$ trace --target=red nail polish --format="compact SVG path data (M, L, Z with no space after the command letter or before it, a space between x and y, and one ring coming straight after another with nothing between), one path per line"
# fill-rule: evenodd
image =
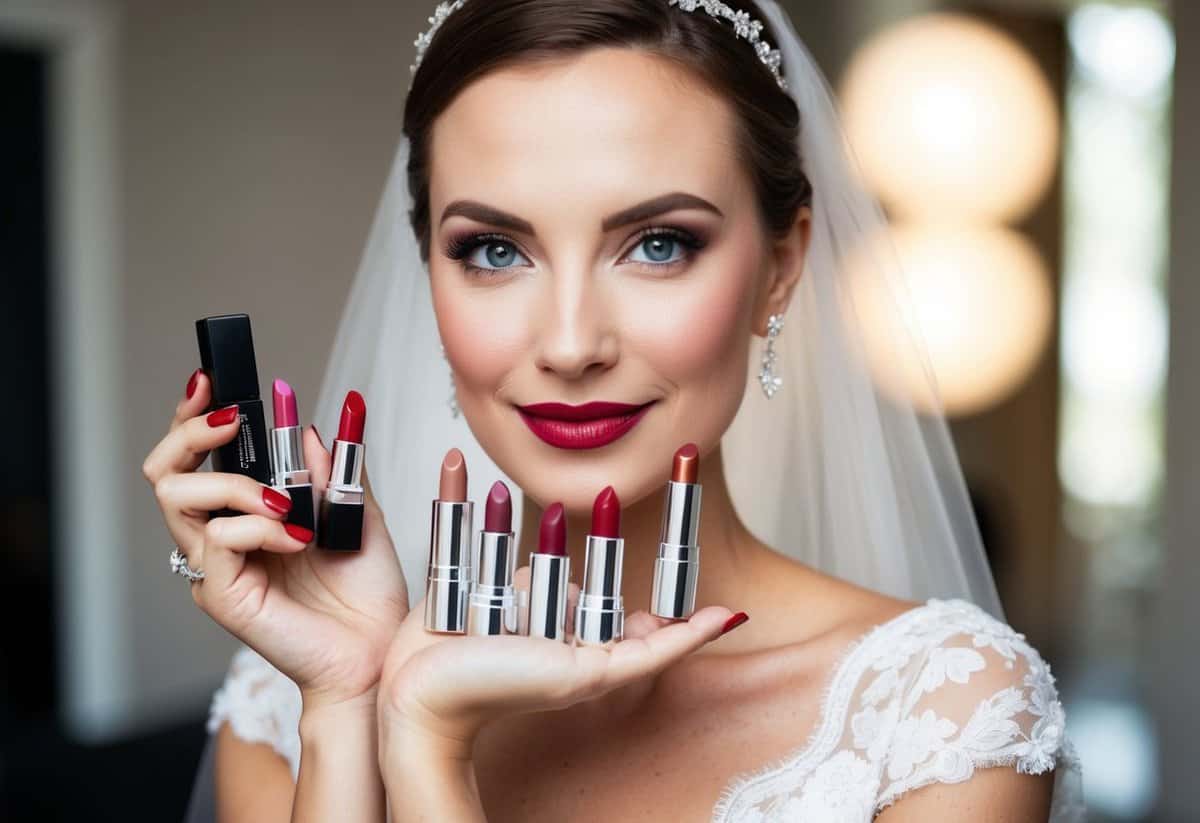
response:
M721 634L723 635L743 624L749 620L748 614L744 612L738 612L729 618L723 626Z
M292 502L289 496L282 493L273 488L264 486L262 493L263 502L272 510L279 514L287 514L290 510L292 506Z
M312 541L314 535L313 531L296 524L288 523L284 523L284 530L292 537L306 544Z
M238 419L239 415L238 407L236 404L214 411L207 415L206 420L210 427L220 427L231 423Z
M201 369L196 369L190 376L186 385L186 398L191 399L195 392L199 375L201 374Z

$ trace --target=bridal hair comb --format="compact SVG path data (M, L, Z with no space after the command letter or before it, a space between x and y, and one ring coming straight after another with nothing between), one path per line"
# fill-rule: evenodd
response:
M728 20L732 23L735 36L746 39L752 44L759 59L771 72L780 88L786 92L789 88L780 71L782 56L778 49L772 49L766 41L759 38L764 25L744 11L736 11L719 0L668 0L668 6L678 6L682 11L691 12L699 8L715 18ZM415 62L410 66L410 71L415 74L432 39L447 17L465 4L466 0L438 3L433 15L428 18L431 28L418 36L414 43L416 50Z

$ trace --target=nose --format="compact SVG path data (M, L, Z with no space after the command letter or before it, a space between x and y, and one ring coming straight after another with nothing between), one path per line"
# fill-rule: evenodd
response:
M541 319L536 346L536 364L539 369L569 380L576 380L591 372L603 372L615 365L619 352L618 341L607 302L589 276L569 275L549 278L550 288L539 314Z

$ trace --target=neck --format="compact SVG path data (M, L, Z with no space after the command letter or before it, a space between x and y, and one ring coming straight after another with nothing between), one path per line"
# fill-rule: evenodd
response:
M697 608L707 605L724 605L736 610L743 606L738 601L747 587L743 575L749 555L763 549L738 518L728 492L719 445L702 463L698 480L703 487L700 531L701 563L697 596ZM626 614L649 609L655 562L659 543L664 494L658 490L622 510L622 536L625 540L622 585ZM584 536L590 532L590 514L568 514L568 553L571 558L572 581L581 584L584 565ZM525 497L520 534L522 556L536 547L536 538L543 508Z

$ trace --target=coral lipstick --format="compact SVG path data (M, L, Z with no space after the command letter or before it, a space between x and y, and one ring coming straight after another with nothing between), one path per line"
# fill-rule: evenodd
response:
M334 551L358 551L361 547L361 541L365 493L360 481L365 457L363 441L366 412L365 402L359 392L350 390L345 397L340 417L338 434L332 445L330 478L320 505L317 546Z
M653 402L638 405L601 401L596 401L576 406L552 402L531 404L517 407L523 421L534 434L549 445L565 449L588 449L601 447L618 439L630 431L643 417Z
M468 594L471 580L471 548L473 503L467 499L467 471L464 457L457 448L451 448L445 456L440 469L438 498L432 501L430 544L424 616L424 625L427 631L450 633L463 633L467 625Z
M619 536L620 504L614 489L608 485L594 500L590 534L586 538L585 563L583 579L575 620L576 642L585 645L606 645L623 639L623 603L621 593L621 583L623 556L623 539Z
M565 623L570 566L570 560L566 553L566 517L563 505L557 501L544 510L540 523L537 551L530 554L529 626L522 633L563 642L567 639Z
M702 486L698 483L699 469L699 452L695 444L687 443L674 454L671 478L666 487L659 547L655 563L650 612L656 616L673 619L683 619L691 616L695 609L696 593L700 563L700 551L698 540Z
M300 526L310 531L315 531L315 517L311 477L304 460L297 400L293 389L284 380L274 379L272 387L274 426L269 433L268 446L271 468L271 485L278 490L287 492L291 499L292 505L284 522Z
M469 596L466 633L472 635L501 635L518 633L518 614L513 579L516 567L517 545L511 529L512 515L511 495L504 482L498 481L492 486L485 504L485 526L480 535L478 561L474 566L475 573Z

